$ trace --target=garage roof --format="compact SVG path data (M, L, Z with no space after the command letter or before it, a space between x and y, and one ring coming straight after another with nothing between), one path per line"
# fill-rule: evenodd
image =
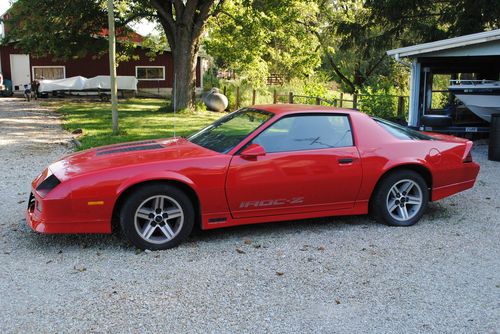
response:
M421 56L425 54L434 53L434 52L458 48L496 41L500 42L500 29L478 33L442 40L406 47L391 50L387 51L387 55L392 56L396 58Z

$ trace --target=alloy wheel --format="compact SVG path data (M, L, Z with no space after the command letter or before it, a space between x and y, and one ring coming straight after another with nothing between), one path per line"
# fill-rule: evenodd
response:
M184 214L181 205L171 197L163 195L157 195L148 198L141 203L135 213L134 221L136 231L141 238L150 243L157 244L162 244L171 240L178 235L182 228L184 221Z
M392 186L387 194L386 203L386 207L391 217L398 221L404 222L410 220L418 214L423 202L423 195L421 187L414 181L409 179L405 179L399 181Z

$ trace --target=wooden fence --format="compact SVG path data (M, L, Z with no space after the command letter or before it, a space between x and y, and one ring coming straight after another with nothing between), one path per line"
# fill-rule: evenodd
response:
M348 95L341 92L339 98L327 99L316 96L297 95L292 92L285 94L278 94L277 90L273 90L273 104L286 103L294 104L300 101L299 103L321 105L325 105L349 109L357 109L362 104L364 99L369 98L397 98L397 116L403 116L405 109L405 101L408 97L407 96L389 95L378 95L356 94L352 94L349 99ZM240 89L239 85L236 89L236 97L235 106L237 110L241 105L241 98ZM252 93L251 105L256 105L257 91L253 88ZM223 92L227 97L227 89L224 85Z

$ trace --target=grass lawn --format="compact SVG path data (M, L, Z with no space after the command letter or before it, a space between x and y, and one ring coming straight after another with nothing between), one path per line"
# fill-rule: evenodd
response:
M174 135L174 113L166 113L158 111L161 107L166 105L167 101L155 99L130 99L119 102L119 120L120 134L116 136L112 135L111 107L109 103L91 102L86 101L78 102L66 102L62 104L58 102L48 102L47 105L57 108L57 112L63 114L63 125L66 130L71 131L81 128L84 134L79 139L82 144L82 149L128 141L170 137ZM184 112L175 114L176 136L186 136L204 127L225 114L204 111L190 113Z

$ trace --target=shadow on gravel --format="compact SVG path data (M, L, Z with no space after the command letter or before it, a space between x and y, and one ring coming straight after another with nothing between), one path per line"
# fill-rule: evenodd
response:
M430 221L442 219L449 219L455 216L458 217L459 210L457 210L454 204L443 205L442 203L430 202L424 215L422 219L430 220Z
M238 239L238 240L246 237L264 237L281 238L285 239L297 234L308 233L319 234L352 229L385 228L385 225L380 225L370 219L366 216L354 216L350 217L334 217L311 219L296 221L279 222L230 227L212 230L194 232L186 242L211 242ZM135 248L128 243L124 236L118 231L111 234L97 234L67 235L59 234L49 235L36 233L26 228L25 239L28 248L43 249L49 251L64 251L80 249L91 249L95 250L112 249L134 250Z
M39 234L29 230L26 234L26 238L30 248L43 249L49 251L58 251L62 250L66 251L72 249L86 249L86 248L98 250L113 248L134 249L118 234L77 234L73 235L53 234L55 235Z
M394 228L376 222L365 215L359 216L349 216L308 219L296 221L289 221L238 226L202 231L198 230L193 232L186 243L207 242L220 242L250 238L260 238L285 239L298 234L325 234L343 231L355 231L361 229L390 229ZM111 234L53 235L39 234L29 230L26 234L27 243L39 249L54 250L84 249L88 248L97 250L110 249L136 250L128 242L118 229ZM426 213L418 225L431 224L434 220L445 218L451 213L443 205L436 203L429 203Z
M385 227L371 220L366 216L345 216L343 217L333 217L309 219L294 221L289 221L237 226L211 230L201 231L192 236L193 241L200 240L198 241L210 242L211 240L232 239L239 239L247 237L261 237L286 238L293 235L305 233L310 233L319 234L352 229Z

